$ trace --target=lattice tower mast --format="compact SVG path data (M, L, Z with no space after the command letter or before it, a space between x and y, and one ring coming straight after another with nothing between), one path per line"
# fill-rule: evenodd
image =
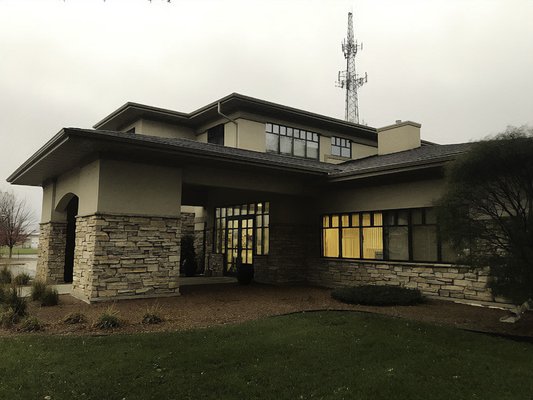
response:
M356 90L367 82L367 75L366 71L364 77L359 77L356 72L356 67L355 58L359 49L363 49L362 43L359 45L354 39L353 20L353 16L350 11L348 14L348 25L347 36L342 45L342 50L347 63L346 70L343 71L339 71L338 76L337 86L346 90L345 111L345 119L350 122L359 123L358 96Z

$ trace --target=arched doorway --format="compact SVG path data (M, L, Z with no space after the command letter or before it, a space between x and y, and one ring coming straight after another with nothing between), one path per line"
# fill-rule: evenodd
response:
M67 204L66 209L67 218L66 235L65 255L64 272L64 282L69 283L73 281L74 253L75 249L76 229L76 217L78 210L79 198L74 195Z

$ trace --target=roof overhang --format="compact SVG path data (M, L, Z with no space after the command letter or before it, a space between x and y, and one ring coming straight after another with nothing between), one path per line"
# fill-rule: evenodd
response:
M160 138L141 135L128 135L124 133L96 131L73 128L64 128L49 141L6 179L10 183L20 185L39 186L96 158L119 157L136 162L155 163L180 167L190 163L214 164L218 166L243 166L271 171L275 170L303 176L327 177L327 170L317 165L290 164L290 160L275 161L259 157L252 152L236 149L230 154L226 154L212 145L202 144L184 139L176 145L170 145ZM188 148L188 141L192 146Z
M222 110L226 115L235 112L249 112L269 117L289 120L295 123L300 123L365 140L376 142L377 138L376 128L374 128L290 107L235 93L227 96L209 104L190 113L184 113L130 102L125 104L96 124L93 128L101 130L120 130L128 124L140 119L149 119L184 125L192 128L201 126L220 117L217 110L219 102L221 104Z
M333 173L330 177L328 182L342 182L365 179L381 176L397 174L419 170L441 168L445 166L448 162L452 161L455 157L441 157L443 158L413 162L387 166L371 169L366 169L358 171L338 172Z

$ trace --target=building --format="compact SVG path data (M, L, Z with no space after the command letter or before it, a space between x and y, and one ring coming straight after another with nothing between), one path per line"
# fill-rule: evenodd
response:
M432 206L443 190L443 166L468 148L469 144L437 145L420 139L420 124L407 121L376 129L233 93L189 114L129 102L96 124L93 129L64 128L7 179L13 184L43 186L43 207L37 275L50 282L73 281L73 295L88 302L126 298L170 296L179 294L180 239L182 230L193 234L207 275L233 274L238 263L253 265L257 282L277 284L308 284L330 286L375 283L416 287L429 295L491 301L486 270L472 271L454 264L454 254L440 239Z

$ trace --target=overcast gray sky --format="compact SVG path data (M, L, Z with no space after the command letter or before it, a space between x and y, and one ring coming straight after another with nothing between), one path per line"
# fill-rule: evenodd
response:
M0 0L0 190L10 188L4 179L64 126L89 127L127 101L133 101L188 112L233 92L240 93L339 118L344 118L344 93L334 85L338 70L346 68L340 45L346 34L347 12L354 11L356 38L365 45L357 60L358 72L368 72L369 81L359 92L360 115L366 124L376 127L388 125L398 119L421 122L423 139L443 143L465 142L500 132L510 125L533 124L533 0L474 0L240 1L144 0ZM36 215L40 215L41 189L13 187L16 193L27 198Z

